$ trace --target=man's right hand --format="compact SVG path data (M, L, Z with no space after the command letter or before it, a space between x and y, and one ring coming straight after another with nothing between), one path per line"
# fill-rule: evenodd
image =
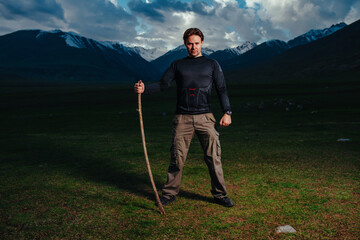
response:
M145 88L145 87L144 83L140 82L142 83L136 83L134 86L134 92L138 94L142 94L144 92Z

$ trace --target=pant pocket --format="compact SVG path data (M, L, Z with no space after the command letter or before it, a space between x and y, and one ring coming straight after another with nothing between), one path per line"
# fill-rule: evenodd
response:
M216 123L216 120L213 114L211 113L207 113L209 114L205 114L205 116L207 120L207 121L211 122Z
M173 125L177 125L180 121L182 116L181 114L179 114L175 115L175 117L173 119L172 123Z

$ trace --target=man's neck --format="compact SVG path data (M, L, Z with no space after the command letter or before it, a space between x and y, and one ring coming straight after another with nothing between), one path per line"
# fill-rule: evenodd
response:
M200 53L199 55L195 56L193 56L189 54L188 57L191 58L196 58L204 56Z

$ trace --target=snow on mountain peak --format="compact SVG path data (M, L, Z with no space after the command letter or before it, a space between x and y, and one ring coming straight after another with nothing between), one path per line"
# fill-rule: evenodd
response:
M62 33L62 31L58 29L54 29L56 30L45 31L43 30L39 30L39 32L36 37L36 39L38 39L42 37L47 34L51 34Z
M142 47L136 46L132 48L132 49L146 60L149 61L151 61L161 56L167 52L167 50L165 49L159 48L155 48L147 49Z
M241 45L234 48L228 48L228 52L229 51L235 54L236 55L240 55L248 51L257 46L257 44L253 42L246 41L245 43Z
M65 40L66 44L71 47L80 48L86 48L86 46L83 40L82 41L82 37L77 34L72 32L68 32L68 33L62 35L62 36Z
M97 43L103 46L101 47L109 48L119 52L119 51L122 52L129 54L127 55L139 54L131 47L129 47L121 43L117 42L106 41L104 42L99 42Z
M36 37L36 39L39 39L49 34L60 34L61 37L65 39L66 44L71 47L80 48L85 48L87 47L83 39L87 39L74 32L62 32L61 30L57 29L48 31L40 30Z
M305 44L311 42L325 37L330 35L339 30L347 26L347 24L342 22L341 23L335 24L328 28L322 29L313 29L304 34L301 35L287 42L292 47Z
M215 52L215 51L206 47L204 48L202 48L202 54L207 55L209 55Z
M185 45L181 44L183 45L180 45L174 49L170 51L174 51L185 50L186 49Z
M126 46L117 42L107 41L98 41L88 38L82 36L74 32L62 32L61 30L57 30L47 31L39 30L39 32L36 37L38 39L42 38L49 34L58 34L59 37L63 38L67 46L75 48L79 48L81 49L88 48L96 50L106 51L111 50L118 52L122 54L134 55L138 54L140 55L134 48Z

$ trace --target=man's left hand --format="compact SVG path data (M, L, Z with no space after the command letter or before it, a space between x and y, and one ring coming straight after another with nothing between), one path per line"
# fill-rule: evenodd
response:
M231 117L232 116L228 114L224 114L220 121L220 126L224 126L225 127L229 126L232 122Z

